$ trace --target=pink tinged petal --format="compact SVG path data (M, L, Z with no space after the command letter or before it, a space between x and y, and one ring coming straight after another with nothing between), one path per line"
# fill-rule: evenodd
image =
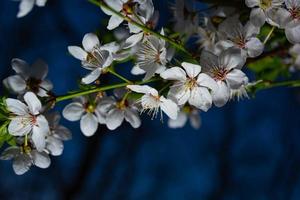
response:
M106 121L107 128L110 130L114 130L119 127L122 123L124 119L124 112L119 109L115 108L111 110L110 110L107 116Z
M189 104L195 106L195 107L200 109L206 112L207 112L210 107L211 109L212 101L212 97L207 88L199 87L195 87L191 92L191 96L189 100Z
M28 154L21 154L17 156L13 161L13 168L14 172L18 175L22 175L27 172L30 168L32 164L32 160Z
M10 160L18 156L20 153L21 148L16 146L13 146L6 148L2 153L0 157L1 160Z
M149 86L145 85L142 86L138 85L127 85L126 87L134 92L139 93L148 94L152 94L154 96L158 96L158 91L155 89Z
M13 69L16 73L20 75L24 78L28 78L29 68L28 64L24 61L20 59L16 58L13 58L11 64Z
M226 83L222 81L219 81L217 82L218 86L218 90L212 92L212 96L214 105L218 107L222 107L223 106L228 102L230 95L230 90L226 84Z
M260 2L260 0L245 0L246 5L251 8L257 6L259 6Z
M81 103L77 102L73 102L73 103L67 105L64 109L62 115L63 113L63 117L70 121L78 121L80 119L84 112L85 111L83 105Z
M8 127L8 133L14 136L23 136L30 133L32 129L32 125L30 123L30 119L28 115L28 118L18 117L13 118L10 123Z
M31 67L29 72L30 76L31 77L32 77L38 80L44 80L46 77L48 73L48 65L43 61L39 59L39 60L36 61Z
M197 79L197 84L200 86L206 87L212 90L217 90L218 86L215 80L208 75L204 73L200 73Z
M26 16L33 8L35 3L35 0L22 0L20 3L19 7L19 11L17 15L18 19L19 18Z
M258 27L262 27L264 24L266 20L266 16L264 12L261 8L256 8L252 9L252 10L250 14L250 20L254 25Z
M184 81L182 82L186 81L186 74L184 70L182 68L178 67L173 67L169 69L168 69L161 73L160 72L160 76L164 79L169 80L175 80Z
M20 101L16 99L8 98L6 100L7 109L11 112L15 114L20 116L25 115L26 115L30 112L29 111L26 105Z
M97 80L101 74L101 70L102 69L98 68L96 69L87 75L83 78L82 79L82 83L85 84L90 84Z
M80 122L80 128L82 132L85 136L89 137L93 135L94 135L98 128L98 122L97 118L94 114L90 113L86 113L81 119Z
M14 75L9 77L4 80L3 81L4 85L10 90L15 93L21 93L25 91L26 87L26 81L19 75Z
M262 54L264 49L264 44L257 38L254 37L252 38L246 43L246 47L247 51L249 57L253 58L258 56Z
M34 165L40 168L45 169L49 167L51 163L51 162L50 158L48 154L44 152L40 152L33 150L31 153L32 158L33 162Z
M176 99L178 105L183 105L187 102L190 97L190 89L186 88L185 85L180 85L176 86L176 84L174 87L173 85L169 91L168 96L172 99Z
M41 115L37 117L37 123L34 127L33 125L32 136L32 140L35 146L38 151L42 151L45 148L46 144L46 135L50 132L48 122L44 116Z
M134 46L143 39L144 35L144 34L142 31L141 33L135 34L134 34L128 38L127 38L125 42L125 46L122 48L126 49L130 48Z
M177 119L173 120L174 119L169 119L168 122L168 126L171 128L175 128L173 129L180 128L184 127L188 119L187 114L183 112L179 112L178 115Z
M178 115L178 111L179 111L178 105L171 100L167 99L163 97L161 97L160 100L161 102L160 107L163 112L170 118L172 119L176 119Z
M182 66L185 70L187 74L190 78L193 78L197 76L201 71L201 66L190 63L184 62L181 64Z
M68 49L69 53L74 57L79 60L83 61L86 60L88 54L80 47L76 46L69 46Z
M86 51L91 52L95 46L99 46L100 44L100 42L97 36L98 35L96 35L92 33L86 33L84 37L82 43L83 46Z
M293 44L300 43L300 23L298 24L297 24L293 27L288 27L285 29L285 33L287 38L289 42Z
M47 136L46 143L46 149L51 152L49 153L54 156L58 156L62 154L64 148L63 144L61 140L54 137L50 137L52 136L48 137Z
M112 15L109 21L107 28L108 30L112 30L116 28L123 22L123 18L120 17L115 15Z
M246 76L241 70L235 69L233 70L227 74L226 79L226 81L228 85L231 89L237 89L241 87L244 83L244 81L246 77Z
M219 62L221 66L223 66L229 70L235 68L242 68L244 65L246 61L246 58L242 55L242 51L239 49L235 48L231 48L227 50L223 52L222 52L219 58Z
M128 108L126 109L125 110L125 114L124 112L125 118L125 120L130 123L133 128L137 128L141 126L141 120L138 113L136 113L138 112L129 108Z
M195 129L199 129L201 126L201 118L199 112L193 112L190 114L190 118L189 116L191 126Z
M29 110L31 114L35 115L39 114L40 110L42 109L42 105L40 101L37 97L33 92L28 92L24 95L24 99L26 103L28 106Z

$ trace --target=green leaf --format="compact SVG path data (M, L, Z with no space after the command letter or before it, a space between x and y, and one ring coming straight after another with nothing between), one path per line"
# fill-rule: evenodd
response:
M8 127L7 129L9 122L10 124L10 121L6 121L4 122L0 122L2 123L0 127L0 148L6 143L10 145L11 146L15 146L16 144L15 137L9 134L8 129Z
M281 58L277 57L270 57L270 56L262 59L249 64L248 63L248 68L254 72L257 80L261 79L262 80L266 80L273 81L282 76L285 77L289 77L290 75L288 68L284 63L282 63Z

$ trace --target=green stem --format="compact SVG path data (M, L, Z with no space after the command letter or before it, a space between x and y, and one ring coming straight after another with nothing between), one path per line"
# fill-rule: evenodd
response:
M93 4L99 6L110 11L114 14L118 16L128 22L138 27L144 31L145 33L149 33L168 42L177 49L183 52L192 58L193 58L192 54L188 51L185 48L185 47L173 40L168 37L163 35L159 33L154 31L143 24L141 24L133 20L127 16L122 15L121 13L115 10L106 4L101 0L100 1L96 0L88 0Z
M140 85L153 82L160 80L161 79L154 78L146 81L140 81L135 83L130 81L131 82L120 83L112 85L100 87L95 88L86 90L79 91L64 95L59 96L56 98L56 102L60 102L66 100L72 99L73 98L90 94L94 93L101 92L118 88L126 87L127 85L132 84Z
M108 69L107 71L113 75L126 82L127 83L132 83L132 82L121 75L117 73L112 69Z
M276 27L274 26L273 26L265 39L263 43L264 44L266 44L271 37Z
M290 81L286 81L282 82L272 83L268 81L260 81L255 84L256 85L252 85L248 87L246 88L250 90L252 89L255 89L257 87L258 90L264 90L273 88L282 87L300 87L300 80L294 80Z

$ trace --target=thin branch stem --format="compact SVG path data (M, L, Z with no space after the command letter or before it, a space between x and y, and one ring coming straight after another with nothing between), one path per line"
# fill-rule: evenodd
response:
M273 25L270 31L264 41L263 44L266 44L271 37L276 27L274 26Z
M73 98L90 94L94 93L101 92L118 88L126 87L127 85L132 84L140 85L157 81L161 80L160 79L154 78L149 80L144 81L140 81L135 83L131 81L130 82L120 83L112 85L100 87L95 88L86 90L79 91L64 95L59 96L56 98L56 102L60 102L66 100L72 99Z
M186 50L184 46L178 43L172 39L153 30L147 27L146 25L138 23L127 16L122 15L121 13L115 10L102 1L96 0L90 0L88 1L95 5L96 5L110 11L111 12L115 15L134 25L138 27L144 31L145 33L149 33L168 42L177 49L183 52L192 58L193 58L193 55L187 50Z
M132 82L121 75L114 71L114 70L110 68L110 69L107 70L108 72L122 80L126 82L127 83L132 83Z

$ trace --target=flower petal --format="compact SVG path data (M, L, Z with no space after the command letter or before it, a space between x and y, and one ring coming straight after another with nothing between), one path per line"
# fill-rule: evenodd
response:
M18 117L16 117L12 119L8 127L8 133L14 136L23 136L30 133L32 129L32 127L30 123L30 119L28 118Z
M190 89L186 88L186 86L184 85L175 85L171 87L169 91L168 96L171 99L176 99L178 105L183 105L187 102L190 97Z
M78 102L74 102L69 104L64 108L62 115L63 113L63 117L70 121L75 121L79 120L84 112L84 109L82 104Z
M206 112L211 108L212 102L212 97L207 88L201 87L195 87L191 92L191 96L189 100L189 104L195 106L195 107L200 109Z
M48 138L47 136L46 143L46 149L50 151L50 154L54 156L58 156L62 154L64 147L64 146L61 140L54 137L49 136Z
M85 136L89 137L93 135L94 135L98 128L98 122L97 118L94 114L90 113L86 113L81 119L80 122L80 128L82 132Z
M158 91L155 89L149 86L145 85L127 85L126 87L131 90L137 93L150 94L154 95L155 96L159 95L158 94Z
M7 109L11 112L15 114L20 116L25 115L29 113L29 111L26 105L20 101L16 99L8 98L6 100Z
M182 68L178 67L173 67L171 68L166 70L159 75L164 79L169 80L173 80L186 81L186 74L184 70Z
M112 30L116 28L123 22L123 18L120 17L115 15L112 15L109 21L107 28L108 30Z
M247 51L249 57L253 58L258 56L262 54L264 49L264 45L258 38L254 37L253 37L246 43L246 47Z
M177 118L179 109L176 103L175 103L171 100L167 99L163 97L160 98L161 103L160 105L161 109L168 117L172 119L176 119Z
M27 172L30 168L32 164L32 161L29 155L27 154L21 154L17 156L13 161L13 166L14 172L18 175L22 175Z
M134 46L143 39L144 33L142 32L140 33L134 34L130 36L130 37L126 39L125 44L123 48L125 49L130 48Z
M185 70L187 74L190 78L195 78L201 71L201 66L195 64L184 62L181 64L182 66Z
M17 74L21 75L24 79L28 78L29 68L28 64L23 60L17 58L13 58L15 59L12 59L11 64L13 69Z
M92 33L86 33L84 37L82 43L83 46L86 51L91 52L95 46L101 45L100 44L100 42L97 36L98 35L96 35Z
M45 148L46 144L46 136L50 131L49 127L48 122L44 116L41 115L37 117L37 124L33 126L32 135L32 140L35 146L38 151L42 151Z
M115 108L111 110L110 110L108 114L107 113L106 124L108 129L110 130L114 130L119 127L122 123L124 119L124 112L122 110Z
M9 77L4 80L3 81L4 85L10 90L15 93L21 93L25 91L26 87L26 81L19 75L14 75Z
M17 15L18 19L19 18L26 16L33 8L35 3L35 0L22 0L19 5L19 11Z
M218 85L218 89L212 92L213 104L214 102L215 106L220 107L224 106L228 101L230 96L230 90L226 83L222 81L218 81L217 83Z
M262 27L264 24L266 20L266 16L264 12L261 8L253 8L250 14L250 20L254 25L258 27Z
M82 61L86 60L88 54L80 47L76 46L69 46L68 49L69 53L74 57L77 59L81 60Z
M32 77L38 80L44 80L48 73L48 65L43 61L39 59L40 60L35 61L33 65L31 66L30 71L30 77Z
M141 126L141 120L137 111L136 111L132 109L128 108L126 109L125 110L125 120L130 123L133 128L137 128Z
M2 152L0 159L3 160L10 160L16 157L20 154L20 149L21 151L20 147L15 146L11 146L7 148Z
M28 92L24 95L24 99L25 101L28 106L29 110L31 114L35 115L39 114L39 113L41 110L42 109L42 105L40 101L37 97L33 92Z
M100 68L96 68L96 69L87 75L83 78L82 79L82 83L86 84L90 84L98 79L101 74L101 70Z
M184 127L188 119L187 114L183 112L179 112L177 119L173 120L174 119L169 119L168 124L169 127L172 128L180 128Z
M233 70L227 74L226 79L226 81L228 85L231 89L237 89L243 85L244 83L244 79L245 81L246 75L241 70L235 69Z
M197 83L199 86L203 86L208 88L212 90L217 90L218 86L215 80L208 75L204 73L200 73L197 79Z
M48 154L44 152L40 152L33 150L31 153L31 154L33 161L34 165L40 168L44 169L49 167L51 163L51 161Z

